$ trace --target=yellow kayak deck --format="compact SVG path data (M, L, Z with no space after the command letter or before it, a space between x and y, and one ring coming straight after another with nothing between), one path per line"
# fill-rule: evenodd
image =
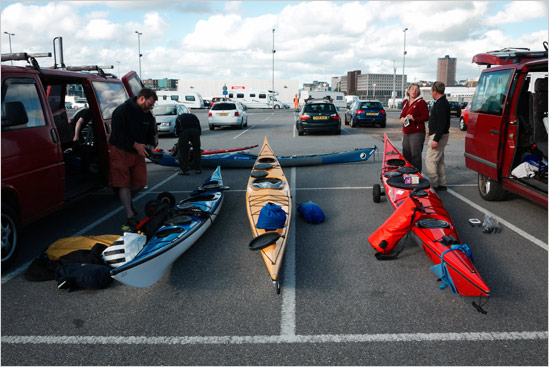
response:
M288 182L280 165L265 136L265 140L251 173L248 183L246 195L247 212L254 238L268 232L276 232L281 235L276 242L260 250L262 256L272 280L277 282L281 266L290 228L292 209L291 191ZM267 230L257 227L260 211L268 203L273 203L280 206L286 214L286 221L283 227L273 230ZM253 177L259 173L262 177Z

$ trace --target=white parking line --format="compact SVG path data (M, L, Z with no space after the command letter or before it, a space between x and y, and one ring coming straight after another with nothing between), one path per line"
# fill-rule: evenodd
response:
M197 345L286 344L307 343L311 344L334 343L376 343L425 342L472 341L495 341L548 340L548 331L528 331L514 332L474 332L452 333L410 333L388 334L335 334L313 335L277 335L267 336L263 335L249 336L159 336L155 337L139 336L10 336L2 335L2 344L27 344L86 345L114 344L121 345Z
M116 214L123 210L121 205L118 208L109 213L75 233L69 236L70 237L80 236L86 233L93 228L98 225L104 222ZM2 279L1 284L5 284L12 279L26 271L34 259L32 259L18 268L17 268L12 271L2 275ZM140 200L144 196L155 190L163 185L178 175L175 173L170 176L153 187L148 190L144 191L134 198L134 200Z
M296 168L292 166L291 173L290 184L292 200L292 217L290 225L290 232L285 252L284 265L284 270L281 288L282 297L281 318L281 336L295 336L296 328L296 279L295 270L296 266L295 259L295 243L296 237L295 232L296 204L295 206L296 190Z
M255 125L252 125L234 137L232 138L235 139L236 139L242 135L255 127Z
M543 249L548 251L548 245L542 241L536 238L507 221L477 204L468 199L454 191L449 188L447 192L471 206L479 211L490 215L508 228L532 242Z

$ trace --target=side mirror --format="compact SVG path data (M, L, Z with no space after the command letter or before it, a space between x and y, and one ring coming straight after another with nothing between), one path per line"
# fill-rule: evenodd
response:
M2 116L1 124L2 128L15 126L24 125L28 123L28 116L25 107L22 102L18 101L14 101L12 102L5 102L3 108L4 108L5 116Z

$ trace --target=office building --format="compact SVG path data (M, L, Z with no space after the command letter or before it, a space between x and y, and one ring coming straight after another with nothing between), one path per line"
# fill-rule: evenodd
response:
M443 58L438 58L437 65L437 76L436 81L442 81L447 86L456 86L456 58L452 58L447 55Z

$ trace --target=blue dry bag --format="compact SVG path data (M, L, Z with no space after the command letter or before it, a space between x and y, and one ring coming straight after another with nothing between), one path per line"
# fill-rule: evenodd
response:
M270 202L263 206L260 212L257 224L257 228L272 230L284 227L286 220L287 215L285 211L278 205Z
M299 205L297 210L299 214L303 216L303 217L307 222L315 224L323 222L325 220L325 216L322 210L316 203L309 201L310 202L303 203Z

